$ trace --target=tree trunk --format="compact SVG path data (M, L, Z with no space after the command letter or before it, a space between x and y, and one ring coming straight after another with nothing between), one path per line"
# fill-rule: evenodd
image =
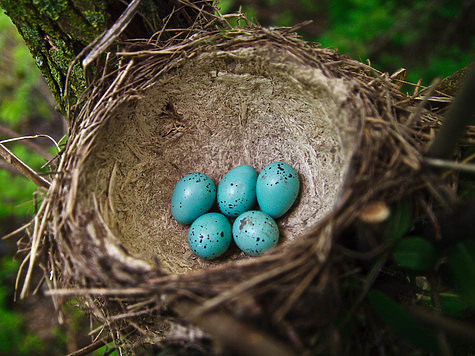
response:
M11 19L28 46L36 63L44 76L63 114L66 108L65 87L66 76L71 63L85 47L116 21L128 5L126 1L110 0L0 0L0 5ZM123 38L148 38L160 29L166 16L181 6L179 0L142 0L136 14L126 29L122 34ZM77 62L70 73L68 94L70 103L75 103L87 85L85 72L81 65ZM171 26L186 28L192 25L199 11L188 10L180 16L173 16ZM212 2L207 0L199 2L199 7L211 10ZM92 70L101 70L97 67Z

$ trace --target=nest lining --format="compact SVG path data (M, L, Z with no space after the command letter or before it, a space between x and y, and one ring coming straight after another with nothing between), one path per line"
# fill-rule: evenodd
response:
M161 77L137 99L123 104L116 109L99 132L92 149L83 167L78 189L83 193L79 204L84 210L94 206L95 199L106 224L130 254L151 263L156 262L168 273L184 273L214 265L224 260L247 258L234 247L217 261L202 260L193 255L187 244L187 226L178 224L171 216L170 209L171 194L175 184L183 175L193 172L206 173L217 184L224 174L236 165L249 164L258 172L269 163L279 160L290 163L300 175L301 192L295 206L285 217L278 220L283 247L320 221L333 208L339 197L357 138L357 122L350 111L341 105L348 97L352 85L339 79L326 77L319 69L304 65L287 52L269 46L257 49L243 48L231 51L220 51L205 53L176 67Z

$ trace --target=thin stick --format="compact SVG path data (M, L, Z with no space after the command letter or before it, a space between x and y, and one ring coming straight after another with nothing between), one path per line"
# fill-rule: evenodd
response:
M267 280L275 277L298 266L303 262L302 259L298 259L298 260L285 264L266 273L258 275L235 286L208 300L201 306L194 311L197 315L202 314L207 311L216 307L220 304L228 300L233 298L251 288Z
M41 147L33 142L29 141L26 141L22 143L33 151L38 153L40 155L46 160L48 160L52 159L51 155L45 150ZM2 134L8 137L17 138L21 137L21 135L7 127L0 125L0 134Z
M34 221L30 221L30 222L13 231L12 232L5 235L1 238L3 240L8 239L10 237L14 236L28 228L32 223Z
M42 188L46 190L50 188L50 183L46 180L40 176L36 172L23 162L7 148L2 144L0 142L0 155L10 164L19 170L23 175L34 183L40 188Z
M83 67L87 67L91 62L101 54L114 42L127 26L130 22L135 14L138 6L141 2L141 0L132 0L129 4L126 10L122 14L119 18L109 30L104 34L100 40L90 52L83 60L82 63Z
M364 283L363 288L355 302L352 306L343 320L340 325L342 326L347 324L360 305L366 297L374 282L379 274L387 259L388 253L383 254L375 263L370 271L367 276Z
M292 307L298 299L305 291L315 277L321 269L323 265L317 264L313 268L302 280L296 287L290 296L286 301L277 311L274 316L274 320L277 322L280 322Z
M440 168L447 168L455 170L462 171L470 173L475 173L475 164L469 163L461 163L453 161L441 159L433 158L426 158L425 157L424 162L432 166Z
M126 295L124 296L133 295L137 295L150 294L150 290L146 288L123 288L119 289L99 288L86 288L82 289L56 289L45 291L45 295L50 296L69 296L92 295L98 295L102 296L113 295Z
M22 289L20 296L21 299L24 299L27 293L32 273L36 258L37 253L40 246L40 241L47 223L47 217L51 208L51 206L47 200L44 200L41 205L37 215L35 216L34 221L35 221L33 234L32 235L31 250L30 248L29 263L27 273L25 277ZM43 217L40 222L39 217L43 210L44 212Z
M17 291L19 290L20 280L23 269L23 268L27 262L31 254L29 251L28 254L26 256L23 260L18 269L18 270L15 282L14 297L14 302L16 302L17 298Z
M86 346L78 350L68 354L67 356L77 356L88 355L94 351L109 343L113 341L114 339L112 334L109 334L109 335ZM126 329L122 330L121 331L125 333L129 333L133 331L133 327L127 327Z
M441 315L441 306L440 301L439 288L438 277L432 272L429 278L431 300L434 307L434 313L439 316ZM452 351L449 345L446 334L443 329L438 329L436 333L437 338L439 346L439 352L444 356L449 356L453 355Z
M30 139L43 138L47 138L52 141L59 153L61 150L57 143L51 136L44 134L36 134L38 135L22 136L16 137L8 139L2 140L0 142L1 143L20 141ZM48 160L52 158L52 156L45 152L44 157L44 158ZM40 153L43 157L43 154L39 152L37 153Z
M423 109L428 102L432 96L435 90L438 86L440 83L440 78L435 78L427 90L428 91L424 94L423 99L416 107L411 113L406 121L405 125L407 126L411 126L414 120L418 117L419 117Z

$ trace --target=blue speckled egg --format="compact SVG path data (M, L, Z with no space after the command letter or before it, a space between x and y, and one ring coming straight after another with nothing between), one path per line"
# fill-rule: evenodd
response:
M198 257L209 259L213 259L218 257L224 253L228 248L231 242L231 226L227 218L223 214L213 212L202 215L193 222L188 233L188 242L191 249Z
M207 175L200 173L192 173L184 176L176 185L173 191L171 201L171 211L173 216L177 222L184 224L192 223L195 219L204 214L211 208L215 200L216 194L216 189L214 184L211 179Z
M279 239L279 232L277 224L272 217L262 211L246 211L238 217L234 222L232 228L233 238L236 244L241 250L247 254L254 256L261 255L264 251L276 246Z
M298 176L295 170L289 165L283 162L273 162L265 167L258 176L256 186L256 194L258 203L261 210L274 218L277 218L285 214L290 208L296 200L299 190L300 185Z
M241 165L230 170L221 180L217 188L217 200L220 211L224 214L231 217L238 217L240 214L253 208L256 202L256 185L257 175L254 169L248 165Z

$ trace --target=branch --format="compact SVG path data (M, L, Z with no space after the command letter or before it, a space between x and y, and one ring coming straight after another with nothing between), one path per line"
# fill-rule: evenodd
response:
M0 161L0 169L5 170L14 175L22 175L14 166L5 161Z
M87 67L90 63L106 50L119 36L127 26L132 19L135 14L139 4L140 4L141 0L132 0L126 9L119 18L109 30L100 38L99 43L97 43L88 55L83 59L82 64L83 67Z
M442 168L446 168L475 174L475 164L467 163L461 163L453 161L433 158L427 158L423 161L428 164L435 167Z
M442 80L437 88L437 91L440 91L451 96L455 96L460 89L461 89L465 79L471 68L474 64L470 64L451 74Z
M40 176L37 173L24 163L7 148L2 144L0 144L0 155L10 164L19 170L23 175L34 183L40 188L49 189L50 183L46 180Z
M454 101L450 106L442 127L437 134L427 153L428 157L439 158L443 159L451 157L456 146L458 140L464 132L467 125L472 124L475 120L475 106L473 102L475 95L475 66L472 67L467 75L465 82Z

